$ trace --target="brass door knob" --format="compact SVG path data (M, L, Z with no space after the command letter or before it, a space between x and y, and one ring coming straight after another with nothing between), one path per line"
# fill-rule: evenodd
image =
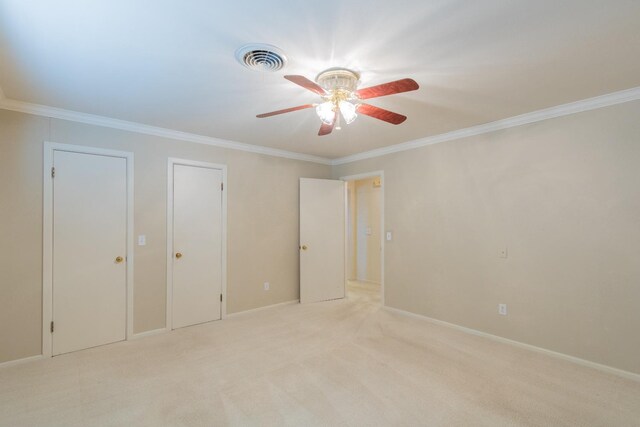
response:
M302 244L301 249L306 251L308 249L307 245L303 245Z
M178 260L179 259L183 256L181 252L180 254L179 252L175 254L175 256Z
M117 256L115 259L115 263L120 263L124 261L124 258L121 256Z

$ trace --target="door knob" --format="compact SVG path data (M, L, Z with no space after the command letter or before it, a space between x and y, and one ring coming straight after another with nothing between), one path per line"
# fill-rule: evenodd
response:
M115 259L115 263L120 263L124 261L124 258L121 256L117 256Z
M175 256L178 260L179 259L182 257L182 253L179 253L179 252L175 254Z
M307 245L303 245L302 244L301 249L306 251L308 249Z

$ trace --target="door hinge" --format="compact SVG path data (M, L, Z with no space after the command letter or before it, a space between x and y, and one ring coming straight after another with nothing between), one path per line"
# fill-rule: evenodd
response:
M54 178L55 176L55 167L52 167L51 170L51 177Z
M224 185L225 184L221 183L221 191L225 190L224 189Z
M220 295L220 302L224 301L223 300L223 297L221 293Z
M53 333L54 331L54 323L55 322L51 321L50 326L50 332Z

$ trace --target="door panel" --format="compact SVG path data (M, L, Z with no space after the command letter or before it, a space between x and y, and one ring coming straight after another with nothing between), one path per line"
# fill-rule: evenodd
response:
M123 340L126 336L126 293L127 192L127 160L123 158L62 151L54 151L54 165L56 173L53 183L53 320L55 324L51 351L55 355ZM122 257L122 261L116 261L116 257Z
M221 190L222 170L182 165L174 165L173 202L173 282L172 307L173 329L220 319L221 315L221 306L220 297L222 290L222 195Z
M300 298L302 303L317 302L345 297L345 265L346 185L345 181L300 178Z

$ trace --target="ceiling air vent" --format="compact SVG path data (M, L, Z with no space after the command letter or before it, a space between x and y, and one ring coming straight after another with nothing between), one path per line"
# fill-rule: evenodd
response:
M273 72L280 70L286 65L287 59L283 52L278 48L274 46L266 44L248 44L238 49L235 53L236 58L241 64L250 69L258 71Z

